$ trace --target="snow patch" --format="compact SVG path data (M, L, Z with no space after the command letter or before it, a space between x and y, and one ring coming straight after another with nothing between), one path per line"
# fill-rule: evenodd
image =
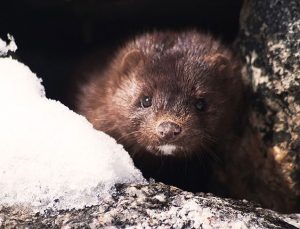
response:
M92 125L83 117L75 113L59 102L46 98L44 89L36 75L32 73L28 67L11 58L0 58L0 160L0 204L5 205L23 204L28 205L36 211L42 211L48 208L61 209L79 208L89 205L99 204L102 195L107 195L115 183L144 182L142 175L134 166L131 158L121 145L117 144L115 140L104 133L93 129ZM0 40L0 52L4 53L7 49Z
M6 42L0 39L0 56L6 55L9 51L15 52L17 50L17 46L14 40L13 36L12 36L9 34L7 35L10 42L8 43L10 44L6 44Z

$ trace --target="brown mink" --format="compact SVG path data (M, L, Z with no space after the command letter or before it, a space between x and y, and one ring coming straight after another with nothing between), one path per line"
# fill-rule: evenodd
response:
M222 164L222 157L230 148L238 134L243 88L240 75L239 62L231 51L211 36L196 31L176 32L149 32L130 41L113 56L110 62L105 66L94 60L97 66L89 66L89 71L80 73L86 81L79 85L76 97L75 106L76 111L84 116L92 123L95 128L105 132L113 137L124 146L133 159L135 164L147 178L151 177L157 180L191 191L210 191L215 192L219 187L214 179L216 164Z

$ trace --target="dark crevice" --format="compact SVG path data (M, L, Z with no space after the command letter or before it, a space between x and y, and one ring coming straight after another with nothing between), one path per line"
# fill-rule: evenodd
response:
M138 33L155 29L179 29L194 28L210 32L227 43L231 43L238 34L239 16L242 0L212 0L208 1L190 0L185 1L131 0L98 1L94 0L27 0L19 1L13 0L1 3L0 26L0 37L5 39L8 32L15 37L18 48L16 57L27 65L42 78L48 97L64 101L64 96L67 89L67 77L82 56L97 49L106 48L113 44L121 43Z

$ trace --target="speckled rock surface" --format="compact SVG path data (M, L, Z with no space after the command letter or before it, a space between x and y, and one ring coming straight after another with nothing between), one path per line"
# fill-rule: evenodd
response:
M249 86L252 93L250 97L250 124L253 128L246 131L241 152L236 158L236 168L243 173L232 180L233 187L240 187L239 193L244 193L244 197L259 201L265 206L282 211L299 211L300 205L299 199L300 195L300 51L300 0L272 0L268 1L260 0L245 1L241 15L241 29L237 44L241 56L245 57L246 67L243 77Z
M28 210L19 207L13 208L2 207L0 210L0 228L101 228L107 226L114 226L111 228L122 228L126 227L137 228L237 228L297 228L294 226L300 226L297 216L282 216L270 210L264 210L246 201L236 201L228 199L223 199L207 194L200 193L196 195L191 193L182 191L176 188L157 183L148 185L121 185L116 188L115 194L111 197L104 199L102 204L98 206L87 207L81 210L76 210L60 211L59 213L51 212L44 214L35 214Z

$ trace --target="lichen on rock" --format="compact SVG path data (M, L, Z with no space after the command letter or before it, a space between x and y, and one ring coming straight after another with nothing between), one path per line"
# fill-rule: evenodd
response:
M292 228L296 228L299 224L299 220L297 216L283 216L269 210L265 210L247 201L239 200L224 199L208 194L194 194L169 186L159 183L142 185L117 185L115 195L103 199L100 205L93 206L82 209L73 209L57 212L48 212L45 214L34 214L27 210L18 209L12 207L0 209L0 227L13 228L17 225L20 228L26 228L34 226L36 228L101 228L105 227L122 228L128 227L131 228Z
M241 15L241 29L237 43L241 56L245 57L246 69L243 76L252 92L250 99L250 112L249 121L252 128L251 133L245 136L249 139L245 140L244 149L251 149L251 153L244 153L253 164L252 169L253 180L260 181L252 184L254 191L259 193L256 198L253 194L252 199L259 199L265 206L284 211L292 211L300 206L300 110L300 63L299 59L300 35L300 2L296 0L289 1L279 0L264 1L258 0L244 1L244 5ZM255 138L255 141L248 140Z

